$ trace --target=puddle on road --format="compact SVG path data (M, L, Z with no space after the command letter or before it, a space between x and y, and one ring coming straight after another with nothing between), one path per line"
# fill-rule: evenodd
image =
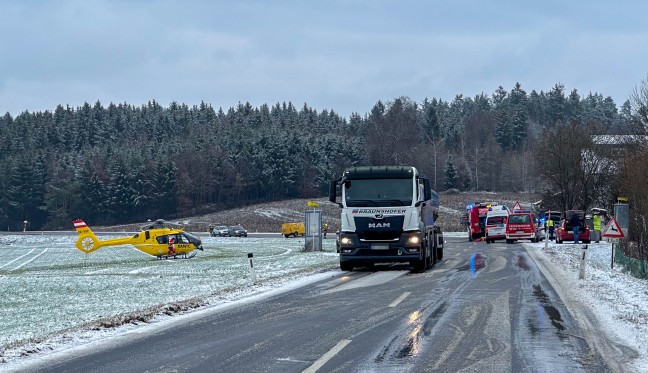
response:
M520 255L517 257L516 266L526 271L528 271L530 270L530 266L528 265L527 260L525 256Z
M456 268L457 271L471 271L473 278L479 270L483 269L486 265L486 257L480 253L476 253L472 255L469 263L465 265Z
M545 323L546 317L548 317L551 324L556 330L557 336L562 340L569 338L564 332L566 329L560 313L557 308L553 306L549 297L542 289L540 285L533 285L533 295L538 300L537 317L538 318L529 320L529 328L532 334L537 334L546 328Z

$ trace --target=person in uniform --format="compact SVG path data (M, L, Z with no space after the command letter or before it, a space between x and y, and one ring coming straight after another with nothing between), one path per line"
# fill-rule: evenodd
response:
M595 234L594 237L596 241L594 242L599 243L601 236L601 218L600 214L594 214L593 217L593 229Z
M553 240L554 238L554 221L552 220L550 215L549 215L546 222L547 226L548 234L550 240Z
M176 254L175 247L175 238L171 237L169 240L168 245L168 255L174 255Z

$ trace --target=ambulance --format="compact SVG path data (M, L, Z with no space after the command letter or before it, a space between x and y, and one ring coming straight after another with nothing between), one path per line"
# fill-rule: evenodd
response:
M495 242L497 240L506 240L506 226L510 212L506 205L497 205L490 207L487 213L485 224L485 240L487 244Z

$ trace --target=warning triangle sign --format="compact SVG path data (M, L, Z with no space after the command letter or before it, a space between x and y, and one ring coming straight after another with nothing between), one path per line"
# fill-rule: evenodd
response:
M603 237L616 238L624 238L624 234L616 219L613 216L608 222L601 233L602 238Z
M520 201L516 201L514 205L512 210L514 211L518 210L522 210L522 208L519 202Z

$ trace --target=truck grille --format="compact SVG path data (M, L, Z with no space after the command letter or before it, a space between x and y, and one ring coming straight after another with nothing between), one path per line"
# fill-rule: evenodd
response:
M402 216L388 216L381 219L377 219L373 217L355 217L356 232L360 240L377 241L395 241L399 239L402 233L404 217Z

